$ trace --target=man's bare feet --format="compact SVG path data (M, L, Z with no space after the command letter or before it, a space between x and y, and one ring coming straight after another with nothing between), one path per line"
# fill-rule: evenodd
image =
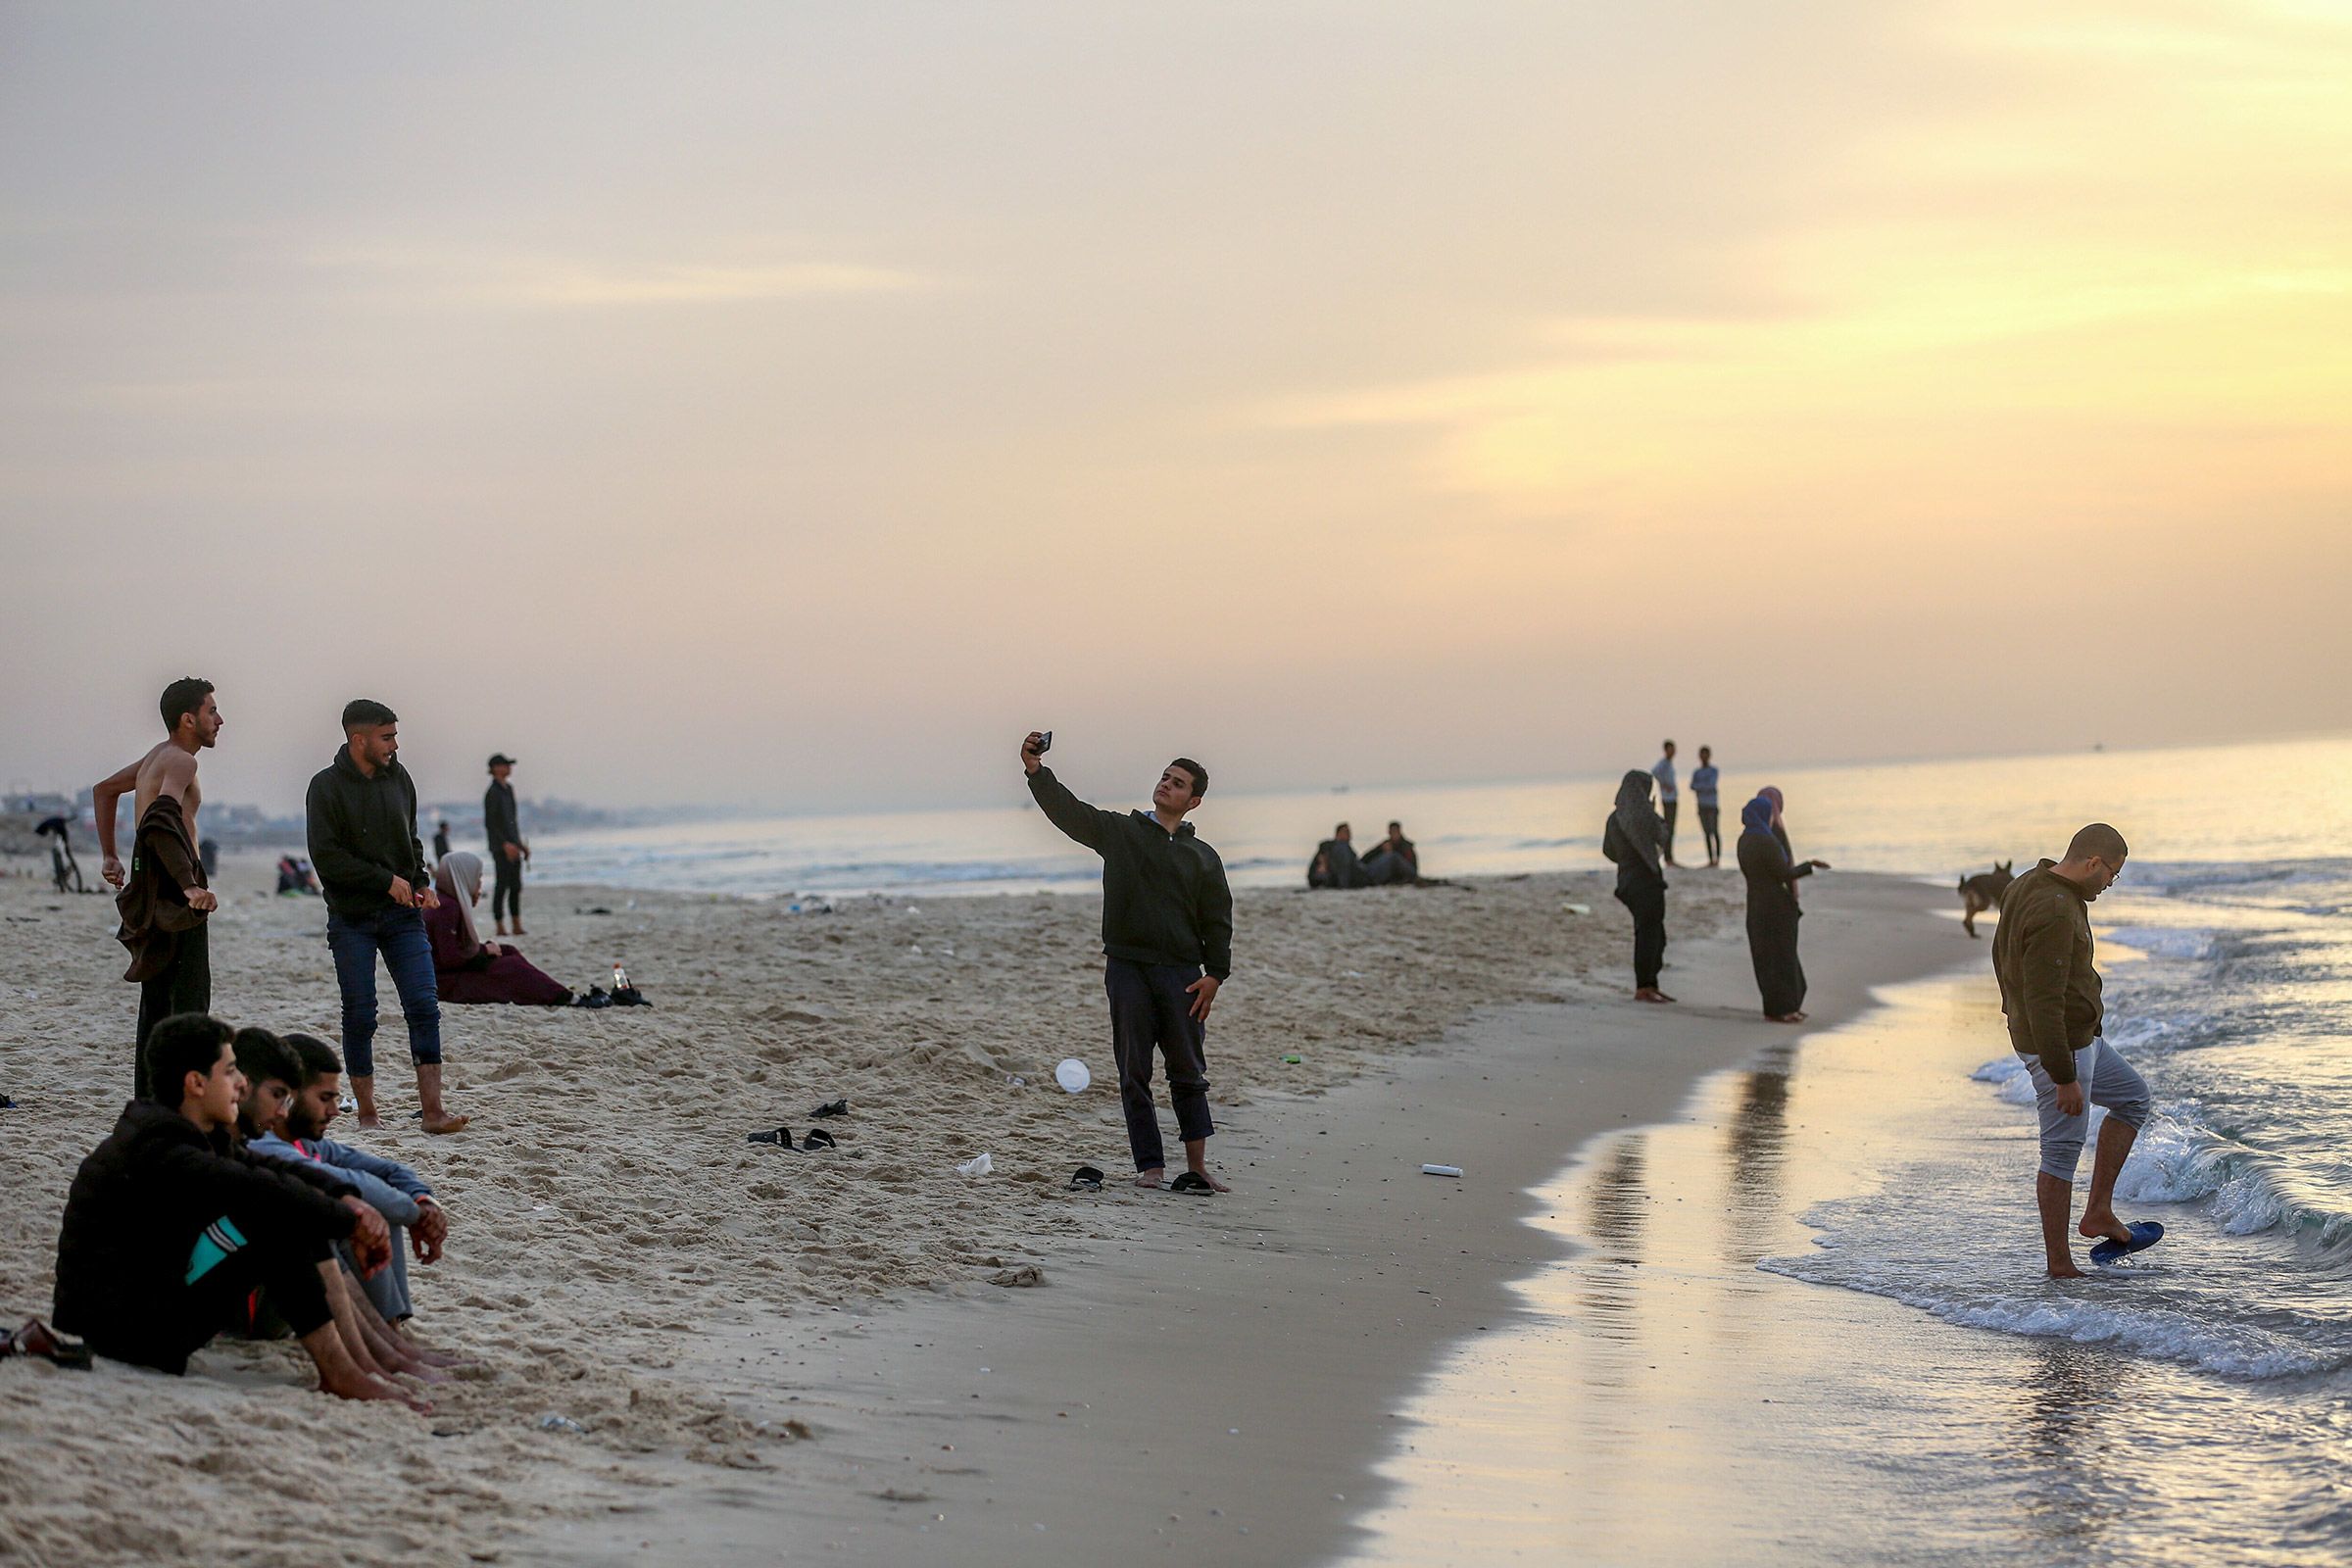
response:
M2128 1248L2134 1239L2129 1225L2124 1222L2109 1208L2095 1212L2086 1207L2077 1227L2079 1234L2087 1239L2111 1239Z
M1644 987L1637 990L1634 994L1635 1001L1651 1004L1670 1004L1676 1000L1654 987Z
M379 1115L363 1112L358 1116L356 1124L360 1128L368 1130L380 1130L383 1124Z
M440 1135L457 1133L469 1124L470 1116L444 1111L421 1118L423 1129L428 1134Z
M1232 1189L1220 1180L1202 1164L1196 1163L1189 1166L1192 1173L1198 1176L1217 1193L1229 1193Z
M2087 1277L2082 1271L2073 1265L2070 1261L2063 1269L2054 1267L2048 1270L2048 1277L2052 1279L2079 1279Z
M1165 1167L1154 1167L1137 1172L1133 1182L1137 1187L1147 1189L1159 1189L1165 1186Z
M420 1413L430 1413L431 1404L411 1395L388 1377L360 1370L355 1367L342 1367L332 1370L320 1369L319 1390L336 1396L353 1400L400 1402Z
M511 934L516 936L526 935L528 933L518 923L514 925Z
M510 934L506 921L502 919L496 922L494 934L498 936L506 936Z

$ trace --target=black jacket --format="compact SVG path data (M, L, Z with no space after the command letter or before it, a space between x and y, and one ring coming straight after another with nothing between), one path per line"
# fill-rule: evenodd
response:
M127 1103L113 1133L82 1162L71 1186L58 1247L53 1322L107 1355L175 1373L184 1371L187 1357L222 1325L175 1320L168 1306L180 1290L192 1248L206 1227L226 1216L249 1238L284 1238L320 1248L351 1235L356 1215L336 1200L358 1190L325 1168L273 1164L235 1148L224 1130L209 1137L172 1107L138 1100Z
M306 804L309 854L330 910L347 919L365 918L394 906L388 888L396 876L416 888L430 887L431 877L416 828L416 793L412 779L396 759L370 778L360 771L346 748L309 783Z
M1100 854L1104 861L1102 938L1105 956L1147 963L1200 965L1221 982L1231 971L1232 899L1221 858L1185 822L1171 835L1150 813L1104 811L1079 800L1055 778L1050 766L1029 776L1031 794L1050 820L1068 836Z
M510 783L492 780L484 797L484 827L494 866L504 861L503 849L508 844L521 845L523 841L520 834L514 791Z

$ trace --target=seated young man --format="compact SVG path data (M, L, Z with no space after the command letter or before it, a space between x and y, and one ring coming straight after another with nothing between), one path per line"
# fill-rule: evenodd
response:
M1400 822L1392 820L1388 825L1388 835L1362 858L1360 864L1366 880L1373 885L1410 884L1418 879L1417 848L1403 834Z
M389 1237L381 1218L346 1184L324 1172L301 1173L258 1159L235 1147L232 1136L246 1085L235 1059L229 1026L208 1015L188 1012L158 1021L143 1052L148 1098L127 1103L113 1133L82 1162L72 1185L59 1240L53 1318L59 1329L80 1336L96 1353L177 1375L259 1288L265 1290L317 1367L321 1390L354 1399L392 1399L426 1408L352 1353L357 1337L337 1313L348 1305L334 1245L349 1240L365 1268L380 1268L389 1254Z
M339 1110L341 1057L320 1040L299 1033L283 1037L294 1088L274 1118L251 1137L250 1150L263 1157L315 1164L352 1183L391 1227L391 1265L364 1282L368 1298L387 1324L396 1330L414 1315L403 1246L406 1239L419 1263L438 1262L448 1231L448 1218L428 1185L408 1165L322 1137Z
M1367 884L1351 843L1351 829L1349 823L1342 822L1335 827L1333 837L1319 844L1308 868L1308 886L1313 889L1354 889Z

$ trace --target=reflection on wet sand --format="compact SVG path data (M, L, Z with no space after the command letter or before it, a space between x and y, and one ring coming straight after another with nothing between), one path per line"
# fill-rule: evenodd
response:
M1795 1050L1793 1044L1772 1047L1759 1057L1756 1068L1739 1074L1738 1099L1726 1130L1725 1156L1727 1186L1721 1210L1726 1222L1723 1259L1737 1270L1749 1271L1770 1250L1768 1241L1785 1206L1784 1177L1788 1155L1788 1112ZM1761 1286L1758 1279L1743 1279L1751 1294Z
M2024 1501L2032 1537L2046 1543L2058 1560L2079 1559L2096 1544L2121 1507L2125 1491L2110 1474L2103 1427L2119 1403L2131 1400L2139 1370L2127 1358L2067 1341L2041 1339L2031 1344L2031 1377L2021 1386L2017 1413L2021 1456L2032 1476Z
M1648 1199L1644 1185L1645 1132L1621 1137L1593 1170L1588 1189L1586 1233L1593 1249L1577 1269L1577 1298L1591 1331L1602 1339L1630 1343L1636 1340L1641 1282L1637 1271L1642 1266ZM1598 1381L1616 1383L1613 1375Z

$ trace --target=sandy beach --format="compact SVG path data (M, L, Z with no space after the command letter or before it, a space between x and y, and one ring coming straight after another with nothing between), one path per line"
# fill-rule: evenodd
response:
M484 1358L425 1418L309 1395L290 1347L216 1344L185 1378L0 1367L1 1550L32 1563L194 1559L270 1491L356 1464L381 1477L342 1518L293 1516L250 1560L463 1561L772 1560L845 1551L882 1561L1093 1561L1133 1549L1216 1544L1225 1560L1308 1561L1343 1550L1407 1395L1441 1347L1512 1311L1505 1285L1557 1246L1522 1222L1537 1187L1591 1135L1669 1114L1696 1079L1789 1034L1754 1016L1733 876L1687 873L1675 885L1674 1010L1620 1001L1626 923L1597 874L1341 895L1243 894L1238 970L1210 1032L1217 1158L1238 1191L1216 1201L1065 1187L1075 1165L1124 1166L1088 897L852 901L823 915L724 899L541 888L527 952L575 987L623 960L657 1005L642 1013L449 1008L452 1097L477 1123L446 1141L399 1127L412 1097L384 1061L390 1130L364 1140L426 1173L457 1216L449 1260L419 1274L420 1329ZM0 1310L46 1314L56 1223L70 1172L121 1106L131 1003L103 899L60 900L16 877L0 883L10 934L0 991L0 1092L11 1094L0 1172L19 1200L0 1220ZM217 1012L334 1038L337 1003L316 902L270 897L260 858L227 863L214 940ZM1817 883L1807 934L1818 1022L1863 1006L1869 986L1969 956L1931 889L1850 876ZM743 1137L848 1095L837 1151L786 1153ZM1052 1063L1076 1054L1097 1072L1085 1096L1052 1087ZM1464 1165L1461 1182L1418 1175L1425 1158ZM952 1167L985 1150L995 1173L966 1179Z

